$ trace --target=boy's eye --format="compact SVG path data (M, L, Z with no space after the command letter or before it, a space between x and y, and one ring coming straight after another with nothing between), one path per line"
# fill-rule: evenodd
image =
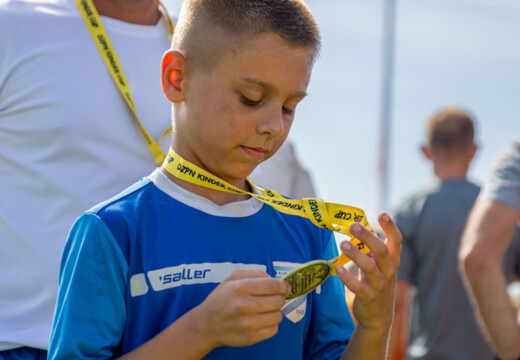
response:
M287 107L282 107L282 112L287 115L292 116L294 112L294 110L286 108Z
M259 101L252 100L243 95L241 95L241 102L245 105L249 107L255 107L259 105L262 101L263 100L257 100ZM283 114L290 116L291 116L294 114L294 110L286 107L282 107L282 110Z
M254 107L258 105L261 101L255 101L248 98L242 95L241 98L242 103L247 106L252 107Z

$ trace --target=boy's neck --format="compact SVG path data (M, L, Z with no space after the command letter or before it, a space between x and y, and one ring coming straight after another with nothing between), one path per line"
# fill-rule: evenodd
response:
M466 149L460 149L457 151L446 152L446 151L435 154L434 152L429 159L432 161L435 178L442 180L465 180L471 163L477 149L476 144L471 147Z
M462 180L466 180L467 178L468 177L464 175L442 176L435 175L434 177L435 181L447 181Z
M455 162L448 163L438 163L434 162L434 173L435 177L441 180L461 180L467 178L467 174L469 167L469 162Z
M197 185L177 178L171 174L163 167L161 167L161 171L166 177L179 186L193 193L206 198L218 205L224 205L228 203L249 199L251 196L244 194L235 194L216 190ZM244 179L242 184L236 185L238 184L232 184L242 190L251 192L252 191L247 183L248 182Z
M105 16L115 19L130 23L142 25L156 25L160 19L161 14L158 8L158 4L157 0L92 0L99 14Z

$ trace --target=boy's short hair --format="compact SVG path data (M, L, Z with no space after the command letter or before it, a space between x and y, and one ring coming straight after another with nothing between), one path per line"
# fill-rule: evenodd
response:
M451 151L459 149L466 149L474 144L474 121L467 112L455 107L448 107L436 113L429 119L427 127L427 138L428 144L433 152L440 150Z
M222 46L232 40L246 40L260 34L267 33L273 33L278 35L290 45L299 48L308 49L313 61L318 55L321 43L318 26L311 12L302 0L184 0L176 27L171 47L184 50L187 58L190 62L203 65L206 69L210 69L218 62L219 56L222 52Z

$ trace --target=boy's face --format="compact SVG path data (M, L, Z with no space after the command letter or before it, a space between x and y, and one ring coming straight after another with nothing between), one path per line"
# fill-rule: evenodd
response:
M205 71L191 67L187 59L187 70L183 76L183 101L175 101L173 146L177 152L190 161L231 183L238 184L253 171L258 164L272 156L280 147L287 136L293 120L296 106L305 96L312 69L312 59L308 50L300 48L292 48L279 36L272 34L261 34L226 52L212 70Z

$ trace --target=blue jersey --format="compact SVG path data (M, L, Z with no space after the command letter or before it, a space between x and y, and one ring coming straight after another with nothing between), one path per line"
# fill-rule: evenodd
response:
M220 206L180 188L157 171L114 198L85 213L75 222L66 244L60 271L60 286L49 351L49 359L112 358L129 352L155 336L184 314L201 303L215 287L237 269L260 269L275 277L279 277L300 264L314 259L330 259L338 254L332 232L315 227L308 219L280 213L252 198ZM337 277L331 277L314 292L288 302L283 309L284 317L275 336L248 347L220 347L209 353L206 359L284 359L332 359L340 357L355 327L345 302L344 288Z

